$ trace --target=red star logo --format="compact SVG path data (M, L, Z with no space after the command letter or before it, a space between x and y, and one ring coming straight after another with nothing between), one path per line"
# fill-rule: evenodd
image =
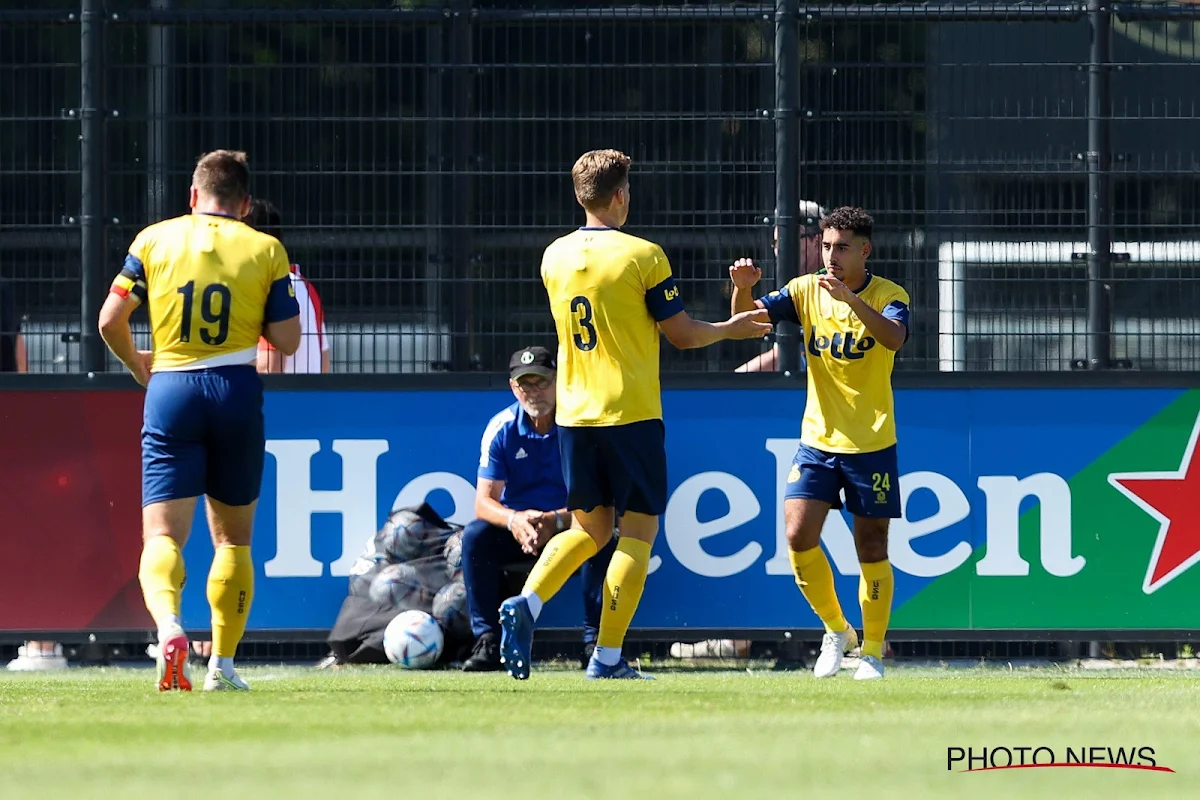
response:
M1159 531L1143 585L1143 592L1151 594L1185 572L1200 560L1200 514L1196 511L1195 498L1200 495L1200 459L1195 458L1197 441L1200 434L1200 416L1198 416L1177 472L1142 472L1110 474L1107 481L1145 511L1160 522Z

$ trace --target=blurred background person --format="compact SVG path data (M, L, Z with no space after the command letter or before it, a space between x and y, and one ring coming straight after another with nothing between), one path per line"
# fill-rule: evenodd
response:
M326 331L323 307L317 290L301 273L297 264L291 263L290 268L292 282L300 309L301 346L293 356L286 356L273 348L263 339L259 339L258 372L263 373L300 374L327 373L331 371L331 359L330 344ZM253 199L248 213L243 221L260 231L274 237L287 247L283 239L281 213L269 200Z
M814 273L821 269L822 263L820 219L825 215L826 209L813 200L802 200L799 205L800 229L799 254L799 262L793 270L786 265L777 264L777 288L786 285L791 279L806 274ZM779 345L775 342L769 350L751 359L735 369L735 372L773 372L778 370ZM806 362L802 336L799 351L799 369L804 372ZM778 228L773 229L773 252L778 259Z

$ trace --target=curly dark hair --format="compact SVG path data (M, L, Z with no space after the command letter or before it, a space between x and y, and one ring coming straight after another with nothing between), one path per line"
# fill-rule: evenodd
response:
M873 230L874 220L863 208L844 206L834 210L820 220L820 227L822 231L829 229L840 231L851 230L854 234L870 240Z
M259 231L274 237L282 243L282 221L280 212L274 204L267 200L255 198L251 201L250 210L242 221Z

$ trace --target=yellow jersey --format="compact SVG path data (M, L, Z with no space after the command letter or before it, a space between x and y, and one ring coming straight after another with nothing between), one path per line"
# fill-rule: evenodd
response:
M685 310L667 258L658 245L611 228L583 228L555 240L544 252L541 269L559 339L556 423L561 426L615 426L662 418L659 366L660 335L657 323Z
M896 353L878 344L848 304L834 299L819 285L816 273L792 279L785 287L760 299L773 322L786 321L798 323L803 331L807 360L807 400L801 428L801 442L819 450L835 453L876 452L896 444L894 402L891 379ZM867 273L867 282L857 293L866 304L887 318L898 320L909 328L909 294L895 282Z
M282 244L272 236L260 232L234 218L215 214L191 214L156 223L142 230L131 245L122 269L110 290L124 297L133 296L140 302L147 302L154 350L152 372L188 370L255 363L259 339L266 324L298 316L299 310L290 276L290 260Z

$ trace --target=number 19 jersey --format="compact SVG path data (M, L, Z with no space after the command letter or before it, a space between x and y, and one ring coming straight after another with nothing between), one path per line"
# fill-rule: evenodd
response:
M147 302L154 350L153 372L177 371L256 363L258 342L265 324L295 317L300 313L290 278L288 255L280 241L230 217L213 214L191 214L154 224L142 230L130 247L123 268L111 287L114 293Z
M544 252L541 269L559 339L556 423L564 427L590 427L623 425L662 418L659 364L660 336L657 323L685 310L667 258L658 245L611 228L584 228L557 239Z

